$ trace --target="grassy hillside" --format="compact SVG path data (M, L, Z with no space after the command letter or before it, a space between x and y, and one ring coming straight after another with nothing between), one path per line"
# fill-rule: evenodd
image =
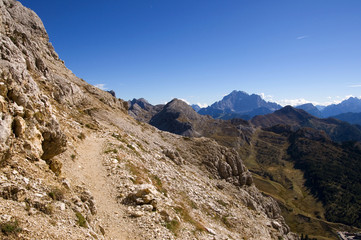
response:
M240 152L247 166L253 174L255 184L262 192L273 197L279 202L284 216L288 224L294 232L307 234L318 239L337 239L335 231L348 228L341 224L335 224L328 221L343 223L357 226L358 206L361 206L358 202L352 202L360 198L357 193L360 181L353 178L360 174L356 165L361 158L357 149L351 144L339 145L327 140L323 134L311 129L301 130L295 133L286 126L278 126L265 131L260 129L253 135L250 146L241 147ZM342 190L340 183L344 183L350 186ZM343 209L352 210L347 214L342 216ZM317 176L321 178L317 183L311 181ZM350 176L346 173L353 168ZM328 164L335 161L335 166ZM341 189L339 192L331 189ZM340 167L344 170L337 171ZM343 167L338 165L343 163Z
M310 188L312 192L324 205L326 211L325 215L328 220L334 222L339 222L350 225L361 227L361 184L360 180L361 170L361 150L355 146L353 142L344 143L341 145L329 142L323 142L313 141L301 136L291 137L291 145L288 151L292 159L295 163L295 167L304 171L306 181L305 185Z

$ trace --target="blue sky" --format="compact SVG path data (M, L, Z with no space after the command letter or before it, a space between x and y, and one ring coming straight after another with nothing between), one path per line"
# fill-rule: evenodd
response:
M293 104L308 101L316 103L329 103L342 100L348 96L361 97L361 1L357 0L170 0L107 0L103 1L37 0L20 0L24 5L32 9L41 17L48 32L51 41L60 57L75 74L91 84L114 90L118 97L126 100L143 97L153 104L164 103L176 97L186 100L190 103L212 104L233 90L240 90L264 95L267 100L277 101L282 104Z

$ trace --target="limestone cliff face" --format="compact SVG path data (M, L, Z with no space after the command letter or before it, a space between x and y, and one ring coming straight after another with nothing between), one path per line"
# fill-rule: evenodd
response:
M217 239L295 239L286 225L275 201L262 195L253 185L251 176L236 153L207 138L187 138L160 131L149 125L137 122L127 114L128 104L74 76L65 66L53 49L41 20L33 12L14 0L0 0L0 149L0 238L5 239Z

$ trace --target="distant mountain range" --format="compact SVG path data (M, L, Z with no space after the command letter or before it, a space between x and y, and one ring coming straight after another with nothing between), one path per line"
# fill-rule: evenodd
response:
M302 109L316 117L323 118L331 117L347 122L351 124L357 124L361 125L361 99L353 97L348 98L350 99L345 100L338 104L333 104L320 109L316 106L310 103L298 106L295 108Z
M343 113L354 112L352 113L357 113L361 112L361 99L355 97L351 97L346 100L345 100L338 104L333 104L326 107L320 112L322 112L322 116L325 117L335 116Z
M249 94L245 92L233 90L230 94L226 95L223 99L214 103L210 106L203 108L196 104L191 105L195 112L199 113L201 115L208 115L215 119L221 119L225 120L236 119L250 120L254 117L257 116L270 114L282 108L279 104L272 102L265 101L260 95L254 94ZM301 109L315 117L320 118L326 118L331 117L353 124L357 124L361 125L361 99L350 97L349 99L345 100L338 104L334 104L327 106L316 106L311 103L301 105L294 107L297 109ZM148 103L144 98L128 101L129 109L129 114L139 120L145 122L149 122L153 116L163 110L164 104L160 104L154 106Z
M245 92L233 90L230 94L226 95L223 99L214 103L210 106L203 108L195 104L191 105L195 111L202 115L209 115L216 119L225 119L223 120L238 118L249 120L255 116L269 114L282 108L278 103L265 101L260 95L254 94L249 94ZM345 113L361 113L361 100L355 97L351 97L338 104L334 104L327 106L315 106L311 103L309 103L297 106L295 108L303 110L316 117L321 118L333 117L354 124L360 123L361 119L359 115L355 115L349 114L347 118L345 115L338 117L337 115Z

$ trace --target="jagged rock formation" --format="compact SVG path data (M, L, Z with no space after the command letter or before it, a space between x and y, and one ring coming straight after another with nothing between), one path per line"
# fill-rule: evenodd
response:
M1 108L0 129L0 238L5 239L223 239L296 239L285 223L277 204L273 199L264 196L255 188L251 177L237 153L207 138L192 139L160 131L149 125L136 121L127 114L128 103L114 97L109 93L96 88L73 75L59 58L50 43L43 24L36 14L14 0L0 0L0 11L1 15L0 34L0 95Z

